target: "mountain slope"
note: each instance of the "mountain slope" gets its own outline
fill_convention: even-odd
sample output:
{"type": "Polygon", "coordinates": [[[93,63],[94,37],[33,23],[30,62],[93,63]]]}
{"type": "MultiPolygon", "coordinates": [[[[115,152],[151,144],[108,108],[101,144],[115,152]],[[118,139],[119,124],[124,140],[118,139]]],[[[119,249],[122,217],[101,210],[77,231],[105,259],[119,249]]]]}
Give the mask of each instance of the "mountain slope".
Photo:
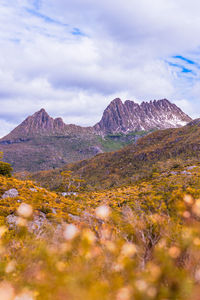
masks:
{"type": "Polygon", "coordinates": [[[105,299],[109,300],[148,299],[154,300],[173,299],[191,300],[199,299],[199,279],[200,221],[199,199],[200,195],[200,167],[192,170],[190,176],[181,175],[159,176],[131,185],[99,192],[85,193],[78,192],[78,195],[69,195],[62,197],[60,193],[50,192],[37,186],[30,181],[20,181],[13,178],[0,177],[0,218],[1,224],[0,228],[1,238],[0,264],[1,270],[0,299],[4,300],[19,299],[56,300],[75,299],[100,300],[105,299]]]}
{"type": "Polygon", "coordinates": [[[133,144],[115,152],[99,154],[91,159],[82,161],[77,163],[66,166],[65,168],[72,171],[75,175],[80,177],[85,180],[91,185],[99,187],[105,187],[130,182],[136,180],[142,176],[150,175],[153,169],[158,162],[162,162],[167,165],[167,160],[179,160],[179,162],[187,164],[187,161],[193,161],[198,162],[200,158],[200,118],[191,122],[182,128],[170,129],[156,131],[138,140],[136,144],[133,144]]]}
{"type": "Polygon", "coordinates": [[[103,113],[103,116],[100,122],[96,124],[94,128],[98,131],[101,131],[105,133],[124,132],[124,133],[136,130],[164,129],[168,128],[179,127],[185,125],[192,120],[192,119],[180,110],[177,106],[166,99],[156,101],[156,100],[148,102],[142,102],[140,105],[132,101],[128,100],[123,103],[118,97],[117,99],[113,100],[103,113]]]}

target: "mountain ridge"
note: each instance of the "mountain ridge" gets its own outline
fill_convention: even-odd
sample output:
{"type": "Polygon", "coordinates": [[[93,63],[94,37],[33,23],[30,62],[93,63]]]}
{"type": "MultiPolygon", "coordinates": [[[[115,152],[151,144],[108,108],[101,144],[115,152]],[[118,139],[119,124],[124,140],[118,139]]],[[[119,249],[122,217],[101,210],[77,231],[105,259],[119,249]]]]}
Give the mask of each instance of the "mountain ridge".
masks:
{"type": "Polygon", "coordinates": [[[4,161],[12,164],[15,171],[35,171],[44,170],[61,167],[62,165],[78,161],[92,157],[99,153],[118,150],[127,145],[135,142],[142,136],[147,134],[152,130],[173,127],[179,127],[192,119],[180,110],[176,105],[171,103],[167,99],[141,103],[140,105],[130,100],[123,102],[119,98],[115,98],[104,111],[101,121],[92,127],[83,127],[71,124],[65,124],[61,118],[51,118],[46,111],[42,109],[27,118],[7,135],[0,140],[0,149],[4,154],[4,161]]]}
{"type": "Polygon", "coordinates": [[[127,100],[123,103],[120,98],[116,98],[110,103],[104,111],[101,120],[93,126],[84,127],[72,124],[65,124],[61,117],[53,119],[43,108],[36,112],[31,116],[29,116],[13,130],[7,135],[0,139],[0,141],[7,139],[20,138],[37,135],[38,134],[44,135],[65,134],[99,134],[126,133],[134,131],[157,129],[163,129],[176,127],[180,127],[191,121],[192,119],[173,103],[166,99],[156,100],[139,104],[131,100],[127,100]]]}

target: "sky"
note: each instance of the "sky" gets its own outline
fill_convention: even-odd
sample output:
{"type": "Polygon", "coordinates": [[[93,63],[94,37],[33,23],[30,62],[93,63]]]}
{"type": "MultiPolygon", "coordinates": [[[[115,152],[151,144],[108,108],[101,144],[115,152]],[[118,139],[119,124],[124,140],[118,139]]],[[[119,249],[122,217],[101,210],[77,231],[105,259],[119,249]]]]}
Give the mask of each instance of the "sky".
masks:
{"type": "Polygon", "coordinates": [[[105,108],[114,98],[119,97],[124,101],[128,99],[137,102],[147,101],[166,98],[179,106],[185,112],[194,118],[200,117],[200,105],[199,101],[200,89],[200,0],[194,0],[61,0],[0,0],[0,137],[5,135],[28,116],[43,108],[53,117],[62,117],[66,124],[75,124],[84,126],[93,125],[99,121],[105,108]]]}

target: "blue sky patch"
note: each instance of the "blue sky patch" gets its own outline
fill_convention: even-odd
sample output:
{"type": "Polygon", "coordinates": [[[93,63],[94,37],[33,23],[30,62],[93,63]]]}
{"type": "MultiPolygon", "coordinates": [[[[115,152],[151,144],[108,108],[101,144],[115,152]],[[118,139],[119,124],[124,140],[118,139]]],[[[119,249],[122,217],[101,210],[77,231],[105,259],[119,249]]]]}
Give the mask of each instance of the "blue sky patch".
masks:
{"type": "Polygon", "coordinates": [[[170,66],[179,68],[182,73],[189,73],[195,75],[195,72],[192,70],[188,68],[187,68],[184,66],[177,63],[167,62],[170,66]]]}
{"type": "Polygon", "coordinates": [[[30,14],[36,17],[43,19],[45,22],[50,23],[56,24],[62,26],[68,26],[68,24],[65,24],[45,15],[40,13],[36,10],[27,8],[26,11],[30,14]]]}
{"type": "Polygon", "coordinates": [[[182,72],[185,73],[193,73],[193,74],[195,73],[191,70],[184,67],[182,67],[182,72]]]}
{"type": "Polygon", "coordinates": [[[76,36],[84,36],[86,35],[82,32],[81,31],[79,28],[73,28],[73,31],[71,33],[76,36]]]}
{"type": "Polygon", "coordinates": [[[182,60],[183,61],[189,64],[195,65],[196,63],[193,61],[180,55],[175,55],[177,56],[173,56],[173,58],[182,60]]]}

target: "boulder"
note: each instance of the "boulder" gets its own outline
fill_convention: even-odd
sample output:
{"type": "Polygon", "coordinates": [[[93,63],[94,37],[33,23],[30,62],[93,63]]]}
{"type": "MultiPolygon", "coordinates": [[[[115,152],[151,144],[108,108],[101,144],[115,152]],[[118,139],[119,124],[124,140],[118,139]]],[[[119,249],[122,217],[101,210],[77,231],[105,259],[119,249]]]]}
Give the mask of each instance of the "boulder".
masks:
{"type": "Polygon", "coordinates": [[[3,194],[2,199],[9,198],[7,197],[13,198],[18,196],[19,195],[18,190],[13,188],[14,189],[11,189],[7,191],[3,194]]]}

